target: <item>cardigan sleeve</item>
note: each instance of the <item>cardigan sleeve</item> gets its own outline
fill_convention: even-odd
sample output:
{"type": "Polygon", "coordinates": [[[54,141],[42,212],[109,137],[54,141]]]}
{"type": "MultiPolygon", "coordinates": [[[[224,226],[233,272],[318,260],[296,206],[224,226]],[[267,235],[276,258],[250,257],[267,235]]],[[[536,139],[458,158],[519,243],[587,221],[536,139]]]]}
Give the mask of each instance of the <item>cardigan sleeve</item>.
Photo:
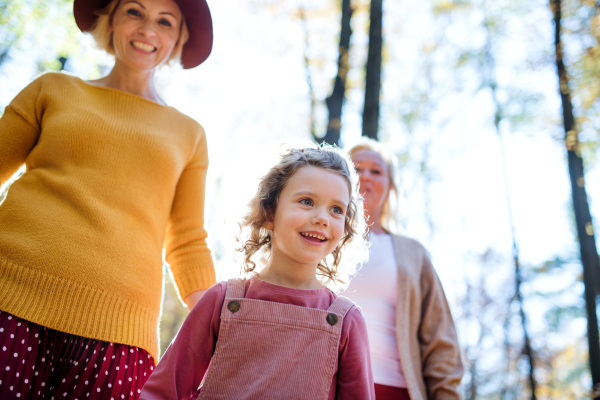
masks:
{"type": "Polygon", "coordinates": [[[199,392],[198,388],[209,366],[217,342],[220,319],[220,311],[225,295],[226,284],[222,283],[213,286],[205,293],[194,307],[182,325],[178,333],[144,386],[140,396],[140,400],[156,400],[189,399],[196,398],[199,392]]]}
{"type": "Polygon", "coordinates": [[[422,297],[421,310],[421,323],[419,329],[419,341],[421,350],[423,377],[426,384],[429,399],[461,399],[458,389],[463,373],[463,367],[455,328],[447,301],[441,284],[428,256],[425,253],[421,278],[421,293],[422,297]]]}
{"type": "Polygon", "coordinates": [[[195,291],[206,289],[216,282],[215,273],[211,253],[206,243],[207,233],[204,227],[204,212],[206,179],[208,164],[208,156],[206,139],[203,129],[197,125],[202,132],[193,158],[183,171],[177,184],[171,212],[167,228],[165,244],[165,259],[169,263],[182,300],[195,291]]]}
{"type": "Polygon", "coordinates": [[[0,185],[8,181],[13,174],[24,164],[27,157],[35,145],[41,132],[41,120],[43,113],[43,103],[39,101],[43,78],[43,76],[35,80],[22,90],[11,102],[5,109],[0,121],[0,185]]]}

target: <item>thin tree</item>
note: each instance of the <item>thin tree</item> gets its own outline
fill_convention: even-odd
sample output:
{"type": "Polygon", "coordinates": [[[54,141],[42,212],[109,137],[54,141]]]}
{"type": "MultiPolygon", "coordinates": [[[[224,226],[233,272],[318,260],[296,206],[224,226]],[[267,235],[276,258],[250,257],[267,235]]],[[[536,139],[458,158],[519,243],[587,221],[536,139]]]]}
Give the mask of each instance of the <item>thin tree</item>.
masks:
{"type": "Polygon", "coordinates": [[[383,13],[382,4],[383,0],[371,0],[370,9],[369,43],[365,77],[365,96],[363,114],[363,118],[362,135],[376,140],[378,136],[378,127],[380,108],[381,75],[382,67],[382,49],[383,45],[382,32],[383,13]]]}
{"type": "Polygon", "coordinates": [[[341,23],[338,60],[337,69],[337,74],[331,95],[326,99],[326,103],[329,113],[327,131],[322,140],[330,144],[339,144],[341,125],[342,108],[345,98],[347,76],[349,68],[349,49],[352,30],[350,24],[353,12],[353,8],[351,4],[351,0],[342,0],[341,11],[341,23]]]}
{"type": "Polygon", "coordinates": [[[316,98],[314,88],[311,71],[310,70],[310,60],[308,56],[310,43],[309,42],[309,33],[307,23],[306,14],[303,7],[299,6],[299,14],[304,32],[304,44],[305,46],[303,55],[305,71],[310,100],[309,125],[310,132],[314,140],[318,141],[318,138],[316,134],[315,121],[316,98]]]}
{"type": "Polygon", "coordinates": [[[580,147],[577,129],[573,113],[573,108],[569,86],[569,80],[563,59],[563,51],[561,37],[561,31],[562,5],[561,0],[550,0],[550,5],[554,16],[555,30],[555,50],[557,71],[563,114],[563,120],[568,158],[568,164],[572,195],[583,270],[584,294],[588,319],[587,328],[589,351],[589,359],[593,385],[593,399],[600,399],[600,343],[596,305],[596,298],[600,292],[600,265],[585,187],[583,160],[580,154],[580,147]]]}
{"type": "Polygon", "coordinates": [[[487,37],[484,49],[483,56],[482,70],[483,74],[483,84],[490,89],[494,106],[494,127],[500,143],[501,155],[503,167],[504,183],[511,236],[512,246],[512,258],[515,276],[515,293],[508,305],[509,309],[512,302],[517,301],[519,308],[519,314],[523,331],[523,352],[526,356],[528,360],[529,366],[528,378],[530,387],[530,400],[537,400],[536,388],[537,384],[534,373],[535,371],[535,359],[527,326],[527,318],[523,306],[521,266],[515,228],[508,177],[507,159],[500,125],[503,118],[503,107],[498,98],[498,84],[495,77],[496,61],[492,51],[492,47],[493,25],[488,16],[484,21],[484,26],[487,32],[487,37]]]}

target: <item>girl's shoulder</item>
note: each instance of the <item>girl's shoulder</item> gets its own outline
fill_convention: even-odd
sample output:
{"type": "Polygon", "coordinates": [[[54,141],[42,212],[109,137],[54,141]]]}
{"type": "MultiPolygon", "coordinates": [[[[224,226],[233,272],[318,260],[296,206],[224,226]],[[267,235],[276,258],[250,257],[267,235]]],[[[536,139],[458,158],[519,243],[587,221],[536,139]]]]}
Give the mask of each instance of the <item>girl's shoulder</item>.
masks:
{"type": "Polygon", "coordinates": [[[343,323],[340,338],[340,354],[345,349],[349,341],[356,343],[368,343],[367,326],[361,309],[358,305],[354,304],[348,311],[343,318],[343,323]]]}
{"type": "Polygon", "coordinates": [[[227,285],[227,282],[217,282],[212,286],[208,289],[206,291],[202,297],[203,298],[213,299],[213,301],[217,301],[217,303],[220,299],[222,304],[222,301],[225,297],[227,285]]]}
{"type": "Polygon", "coordinates": [[[347,306],[346,319],[363,319],[362,309],[355,302],[349,298],[345,296],[341,295],[337,295],[332,292],[333,298],[334,296],[334,301],[338,299],[343,299],[347,306]]]}

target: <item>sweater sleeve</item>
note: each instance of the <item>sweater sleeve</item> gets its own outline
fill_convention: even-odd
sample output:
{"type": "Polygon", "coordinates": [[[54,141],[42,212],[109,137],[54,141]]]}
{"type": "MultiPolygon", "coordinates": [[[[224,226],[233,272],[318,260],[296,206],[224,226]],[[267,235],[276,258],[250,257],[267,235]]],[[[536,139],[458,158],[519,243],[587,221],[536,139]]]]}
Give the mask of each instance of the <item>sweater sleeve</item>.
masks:
{"type": "Polygon", "coordinates": [[[444,399],[461,399],[458,389],[463,373],[463,367],[455,328],[451,314],[442,286],[429,258],[425,256],[421,279],[421,291],[422,295],[421,312],[421,324],[419,328],[419,340],[421,351],[423,374],[427,389],[429,399],[435,400],[444,399]]]}
{"type": "Polygon", "coordinates": [[[371,364],[366,323],[361,311],[358,307],[353,307],[348,313],[343,327],[337,376],[337,380],[336,399],[340,400],[349,399],[365,399],[363,400],[375,399],[374,386],[371,364]]]}
{"type": "Polygon", "coordinates": [[[178,333],[144,386],[140,396],[140,400],[179,400],[195,398],[199,393],[198,389],[207,370],[214,352],[218,336],[220,312],[225,295],[225,284],[221,283],[213,286],[205,293],[192,310],[183,324],[178,333]]]}
{"type": "Polygon", "coordinates": [[[0,185],[6,182],[25,162],[28,155],[35,145],[41,132],[41,120],[44,108],[42,102],[39,101],[43,77],[40,77],[23,89],[11,102],[5,109],[0,121],[0,185]]]}
{"type": "Polygon", "coordinates": [[[208,155],[206,139],[203,129],[198,125],[201,133],[198,145],[193,158],[183,171],[177,184],[171,212],[167,228],[165,244],[165,257],[171,268],[182,301],[192,292],[209,288],[216,281],[214,268],[211,254],[206,242],[207,234],[204,224],[205,189],[208,164],[208,155]]]}

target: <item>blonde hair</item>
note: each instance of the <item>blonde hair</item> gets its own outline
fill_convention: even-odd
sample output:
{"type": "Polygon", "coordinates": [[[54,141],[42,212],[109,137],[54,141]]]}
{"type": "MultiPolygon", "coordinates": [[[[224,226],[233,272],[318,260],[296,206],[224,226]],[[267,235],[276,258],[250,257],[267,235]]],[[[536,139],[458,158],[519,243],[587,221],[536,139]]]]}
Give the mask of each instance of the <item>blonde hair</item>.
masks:
{"type": "MultiPolygon", "coordinates": [[[[115,54],[115,50],[113,46],[113,34],[110,29],[111,27],[114,14],[121,0],[111,0],[107,6],[96,11],[97,19],[93,29],[90,32],[96,43],[99,49],[101,49],[114,56],[115,54]]],[[[189,32],[185,18],[185,16],[182,11],[182,21],[180,27],[180,32],[178,40],[166,63],[176,62],[176,63],[180,62],[182,52],[185,44],[189,38],[189,32]]]]}
{"type": "Polygon", "coordinates": [[[395,156],[380,143],[372,139],[366,138],[361,138],[358,142],[351,146],[347,151],[350,158],[357,152],[363,150],[369,150],[378,154],[386,164],[389,181],[389,194],[383,204],[379,222],[384,229],[390,233],[399,233],[400,224],[399,223],[397,211],[399,199],[399,191],[397,183],[397,161],[395,156]]]}
{"type": "Polygon", "coordinates": [[[236,250],[245,254],[242,269],[245,274],[249,274],[256,270],[256,264],[252,257],[257,253],[261,255],[260,261],[266,263],[270,255],[271,247],[271,233],[265,227],[274,216],[280,194],[291,177],[300,169],[311,166],[335,173],[344,178],[348,185],[350,198],[345,217],[344,235],[332,253],[318,263],[317,276],[322,284],[336,290],[343,289],[360,264],[367,258],[366,224],[364,219],[362,200],[358,191],[358,178],[354,170],[352,162],[338,150],[330,146],[326,145],[318,148],[289,149],[281,158],[279,163],[273,167],[269,171],[260,181],[257,193],[250,202],[248,211],[240,224],[241,229],[247,228],[249,232],[245,240],[238,236],[238,241],[242,246],[236,250]]]}

